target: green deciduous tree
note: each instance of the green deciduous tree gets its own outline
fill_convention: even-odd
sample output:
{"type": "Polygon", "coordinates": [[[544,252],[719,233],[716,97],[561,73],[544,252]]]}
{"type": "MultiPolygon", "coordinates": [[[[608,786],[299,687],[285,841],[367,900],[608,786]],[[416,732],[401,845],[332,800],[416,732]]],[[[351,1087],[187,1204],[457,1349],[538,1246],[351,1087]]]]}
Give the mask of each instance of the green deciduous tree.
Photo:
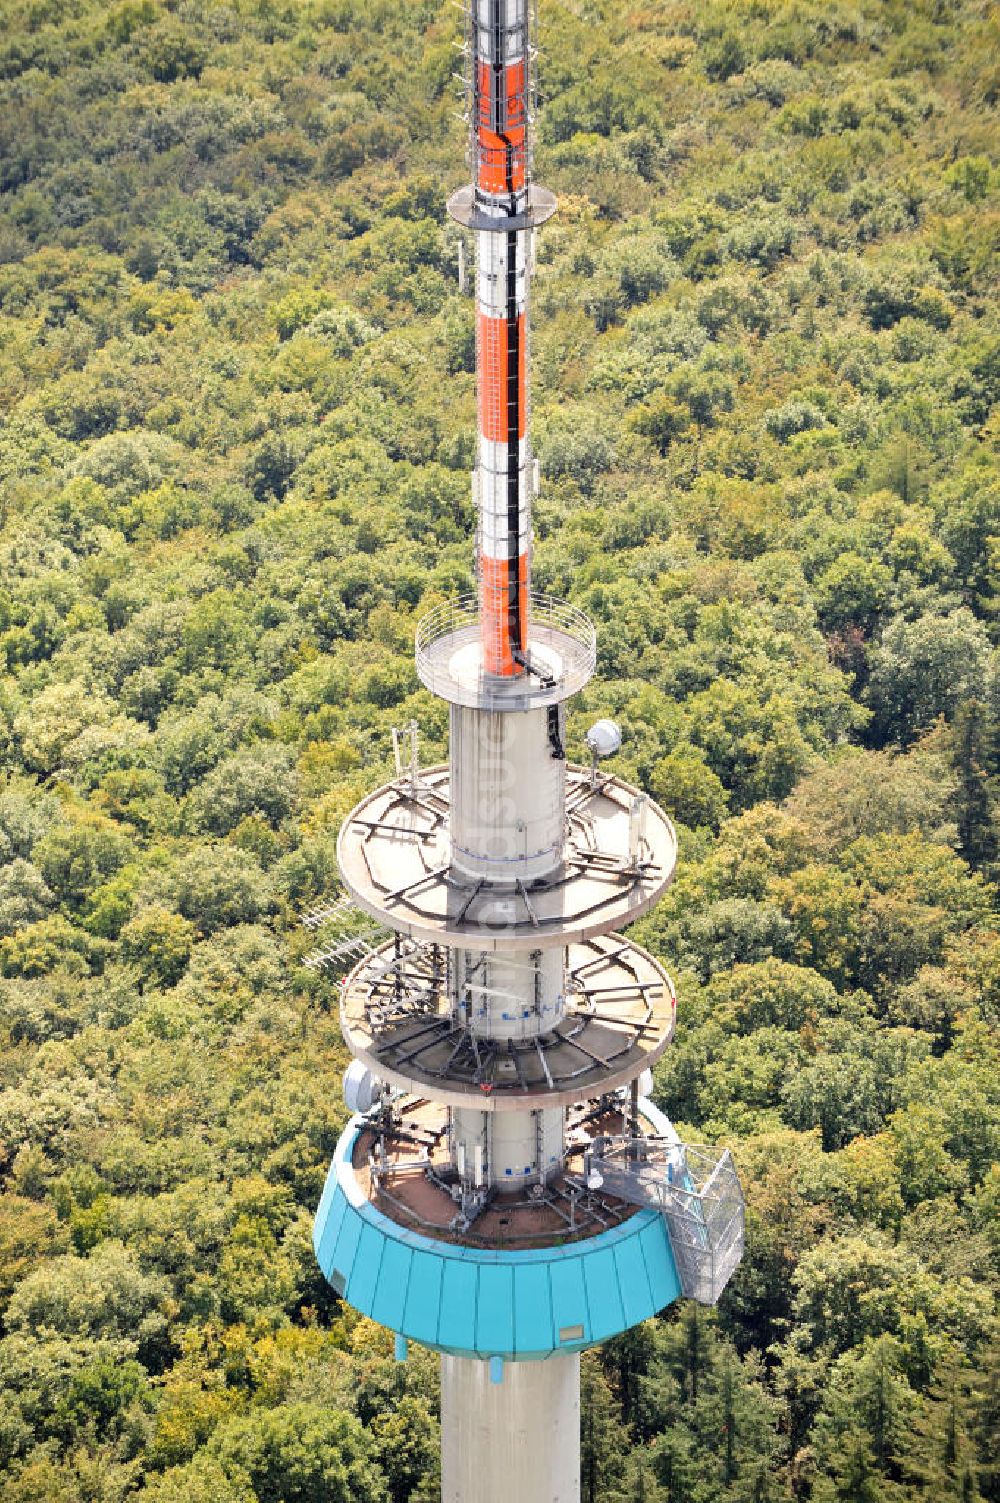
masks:
{"type": "Polygon", "coordinates": [[[298,1403],[258,1411],[226,1420],[213,1435],[209,1448],[232,1485],[248,1484],[259,1503],[386,1503],[386,1486],[376,1459],[375,1445],[356,1420],[347,1414],[329,1410],[317,1404],[298,1403]]]}
{"type": "Polygon", "coordinates": [[[54,1331],[69,1337],[103,1338],[133,1343],[137,1352],[149,1362],[162,1361],[168,1352],[166,1286],[159,1276],[143,1272],[133,1255],[119,1243],[108,1241],[98,1246],[88,1258],[64,1255],[35,1270],[18,1286],[8,1306],[6,1321],[9,1331],[35,1333],[54,1331]]]}
{"type": "Polygon", "coordinates": [[[871,675],[868,694],[875,716],[873,731],[880,742],[893,742],[907,746],[940,715],[950,720],[964,701],[982,692],[990,659],[990,644],[985,629],[966,608],[945,614],[923,616],[911,621],[899,619],[886,628],[877,647],[871,652],[871,675]]]}
{"type": "Polygon", "coordinates": [[[119,937],[124,958],[134,963],[148,982],[168,987],[176,984],[185,971],[196,933],[195,926],[187,919],[162,907],[151,906],[142,910],[123,926],[119,937]]]}

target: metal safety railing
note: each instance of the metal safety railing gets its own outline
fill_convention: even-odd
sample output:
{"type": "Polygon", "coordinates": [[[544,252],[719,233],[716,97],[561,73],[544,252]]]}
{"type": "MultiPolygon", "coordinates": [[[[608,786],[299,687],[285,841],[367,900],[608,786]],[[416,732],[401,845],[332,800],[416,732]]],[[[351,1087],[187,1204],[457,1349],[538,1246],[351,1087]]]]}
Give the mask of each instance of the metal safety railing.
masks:
{"type": "Polygon", "coordinates": [[[588,1174],[600,1177],[604,1189],[629,1202],[658,1209],[664,1217],[683,1295],[714,1306],[741,1259],[744,1245],[745,1200],[730,1152],[676,1142],[668,1138],[597,1138],[589,1157],[588,1174]]]}
{"type": "Polygon", "coordinates": [[[459,650],[480,643],[482,629],[478,596],[470,594],[448,601],[424,616],[418,625],[415,641],[415,662],[418,675],[427,689],[451,702],[486,708],[515,709],[554,698],[564,699],[581,688],[592,678],[596,663],[596,634],[593,624],[583,612],[565,601],[536,592],[528,593],[528,663],[534,650],[539,650],[537,674],[527,670],[514,679],[497,677],[484,671],[482,654],[459,650]]]}

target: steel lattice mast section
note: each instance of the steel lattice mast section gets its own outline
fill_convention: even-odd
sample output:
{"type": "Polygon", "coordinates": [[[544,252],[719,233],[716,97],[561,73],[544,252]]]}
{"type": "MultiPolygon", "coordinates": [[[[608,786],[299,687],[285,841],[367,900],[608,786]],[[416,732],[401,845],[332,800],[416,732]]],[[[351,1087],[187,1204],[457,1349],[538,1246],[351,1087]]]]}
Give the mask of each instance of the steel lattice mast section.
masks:
{"type": "Polygon", "coordinates": [[[673,876],[675,835],[662,810],[597,763],[617,746],[617,729],[606,720],[593,727],[589,768],[566,763],[563,703],[589,680],[595,664],[594,628],[575,608],[532,592],[527,371],[530,244],[534,229],[555,211],[553,196],[530,183],[532,45],[530,0],[472,0],[466,14],[473,184],[450,199],[449,212],[477,236],[478,592],[424,618],[417,633],[416,664],[423,683],[451,705],[448,766],[419,769],[415,726],[396,738],[397,777],[351,811],[337,842],[341,876],[352,904],[379,927],[326,945],[315,963],[358,959],[343,983],[340,1021],[354,1060],[344,1085],[354,1117],[340,1140],[316,1218],[314,1248],[327,1279],[353,1306],[396,1331],[399,1356],[411,1337],[442,1353],[442,1486],[444,1503],[576,1503],[579,1498],[579,1353],[661,1309],[682,1293],[713,1303],[741,1257],[743,1200],[729,1156],[684,1146],[639,1083],[673,1036],[674,989],[659,963],[618,931],[653,906],[673,876]]]}

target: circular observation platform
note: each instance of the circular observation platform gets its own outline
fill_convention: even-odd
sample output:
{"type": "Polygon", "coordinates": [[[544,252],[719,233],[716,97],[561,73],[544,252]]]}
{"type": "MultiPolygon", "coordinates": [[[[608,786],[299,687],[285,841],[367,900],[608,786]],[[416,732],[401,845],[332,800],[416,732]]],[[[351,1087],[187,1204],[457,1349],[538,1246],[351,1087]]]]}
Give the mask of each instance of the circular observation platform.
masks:
{"type": "MultiPolygon", "coordinates": [[[[637,1207],[602,1192],[590,1193],[572,1169],[582,1162],[572,1138],[579,1127],[587,1128],[585,1109],[571,1122],[566,1170],[547,1201],[496,1195],[464,1233],[439,1224],[457,1208],[446,1188],[438,1205],[413,1188],[427,1182],[441,1136],[439,1119],[420,1121],[417,1114],[430,1105],[414,1103],[411,1138],[400,1159],[393,1150],[389,1171],[372,1184],[364,1139],[373,1126],[362,1117],[353,1118],[338,1143],[314,1224],[313,1243],[319,1265],[334,1290],[359,1311],[405,1337],[456,1355],[538,1361],[558,1352],[581,1351],[644,1320],[680,1296],[681,1287],[664,1216],[654,1209],[637,1207]]],[[[646,1100],[639,1103],[643,1131],[676,1137],[668,1120],[646,1100]]],[[[600,1103],[594,1103],[591,1134],[602,1130],[600,1103]]]]}
{"type": "Polygon", "coordinates": [[[596,662],[596,632],[588,617],[569,603],[532,591],[528,601],[529,617],[526,659],[530,667],[516,676],[504,677],[485,672],[478,597],[470,594],[442,604],[419,621],[415,640],[415,660],[418,677],[432,693],[452,704],[495,711],[523,711],[559,703],[583,688],[593,675],[596,662]]]}
{"type": "Polygon", "coordinates": [[[420,942],[480,950],[514,952],[579,943],[629,924],[653,907],[671,882],[676,861],[676,835],[666,814],[652,801],[645,801],[642,832],[632,849],[632,807],[638,791],[618,778],[569,764],[566,771],[567,834],[562,863],[549,874],[515,884],[469,877],[452,868],[449,842],[450,778],[447,766],[422,770],[416,783],[404,778],[371,793],[347,816],[338,838],[337,855],[343,884],[359,907],[385,925],[420,942]]]}
{"type": "Polygon", "coordinates": [[[439,949],[432,946],[399,946],[391,941],[360,962],[344,981],[340,1024],[350,1051],[384,1081],[409,1092],[426,1093],[445,1105],[491,1111],[524,1110],[570,1105],[625,1085],[656,1064],[673,1035],[677,999],[669,976],[646,950],[615,933],[570,946],[567,957],[565,1014],[551,1030],[531,1038],[496,1039],[475,1035],[453,1015],[439,949]]]}

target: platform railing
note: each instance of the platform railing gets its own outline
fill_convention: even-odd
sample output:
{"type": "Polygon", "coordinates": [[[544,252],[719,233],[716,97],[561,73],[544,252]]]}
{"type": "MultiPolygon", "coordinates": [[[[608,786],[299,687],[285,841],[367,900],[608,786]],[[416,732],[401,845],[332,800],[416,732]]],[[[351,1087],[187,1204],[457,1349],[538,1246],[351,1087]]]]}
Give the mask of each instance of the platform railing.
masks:
{"type": "Polygon", "coordinates": [[[418,625],[414,644],[417,674],[428,689],[449,701],[495,708],[517,708],[552,697],[554,690],[561,699],[581,689],[593,675],[596,663],[596,633],[592,622],[580,609],[561,599],[532,591],[528,597],[528,662],[531,666],[533,649],[552,649],[559,666],[552,676],[549,652],[539,655],[535,672],[530,667],[515,678],[502,678],[484,672],[481,655],[471,654],[456,663],[456,651],[479,641],[481,631],[479,597],[472,593],[447,601],[423,617],[418,625]]]}
{"type": "Polygon", "coordinates": [[[682,1294],[704,1304],[715,1305],[741,1259],[744,1245],[745,1200],[730,1152],[658,1138],[609,1138],[596,1140],[589,1162],[590,1175],[599,1175],[605,1190],[632,1203],[657,1208],[665,1218],[682,1294]]]}

